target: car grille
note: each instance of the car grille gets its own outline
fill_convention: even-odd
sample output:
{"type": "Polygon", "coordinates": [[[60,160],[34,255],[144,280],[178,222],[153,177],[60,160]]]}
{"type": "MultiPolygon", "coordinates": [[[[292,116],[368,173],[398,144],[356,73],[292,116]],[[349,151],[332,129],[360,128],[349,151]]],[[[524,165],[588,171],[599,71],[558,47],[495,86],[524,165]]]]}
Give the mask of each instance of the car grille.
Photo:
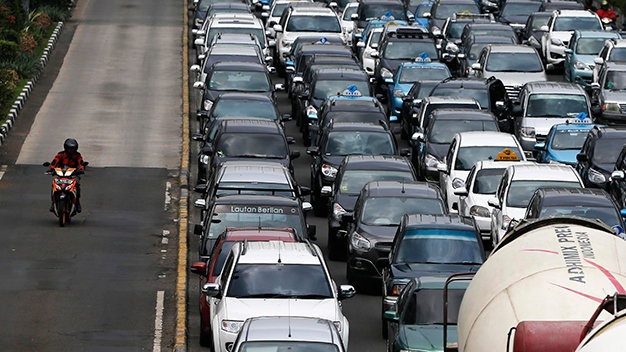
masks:
{"type": "Polygon", "coordinates": [[[505,86],[506,92],[508,97],[513,101],[517,101],[518,99],[519,92],[521,91],[521,87],[519,86],[505,86]]]}

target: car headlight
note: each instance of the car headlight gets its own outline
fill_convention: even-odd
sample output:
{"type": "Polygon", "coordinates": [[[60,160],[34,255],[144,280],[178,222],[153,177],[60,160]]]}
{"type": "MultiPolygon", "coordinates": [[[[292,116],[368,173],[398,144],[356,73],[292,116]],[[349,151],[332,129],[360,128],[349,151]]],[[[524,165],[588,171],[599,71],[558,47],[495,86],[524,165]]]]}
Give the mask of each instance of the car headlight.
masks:
{"type": "Polygon", "coordinates": [[[209,156],[207,155],[202,155],[200,158],[200,162],[205,165],[208,165],[209,161],[209,156]]]}
{"type": "Polygon", "coordinates": [[[488,208],[482,206],[476,205],[475,205],[471,207],[470,208],[469,212],[470,216],[486,217],[490,217],[490,212],[488,208]]]}
{"type": "Polygon", "coordinates": [[[425,164],[428,170],[436,170],[437,168],[437,166],[440,162],[436,157],[430,154],[426,154],[425,159],[425,164]]]}
{"type": "Polygon", "coordinates": [[[323,164],[321,170],[323,175],[329,178],[333,178],[336,176],[337,172],[337,168],[336,168],[331,165],[327,164],[323,164]]]}
{"type": "Polygon", "coordinates": [[[354,248],[362,250],[368,250],[371,248],[371,244],[369,240],[362,236],[358,233],[357,232],[353,232],[351,236],[351,243],[354,248]]]}
{"type": "Polygon", "coordinates": [[[346,214],[347,212],[342,206],[337,203],[333,203],[333,218],[334,216],[335,220],[340,221],[343,214],[346,214]]]}
{"type": "Polygon", "coordinates": [[[512,219],[507,215],[503,215],[501,228],[504,230],[508,229],[508,227],[512,219]]]}
{"type": "Polygon", "coordinates": [[[457,188],[461,188],[465,186],[465,183],[462,179],[458,178],[454,178],[452,181],[452,187],[456,189],[457,188]]]}
{"type": "Polygon", "coordinates": [[[620,107],[618,103],[614,102],[604,102],[606,103],[602,105],[602,110],[605,111],[609,111],[618,112],[620,111],[620,107]]]}
{"type": "Polygon", "coordinates": [[[393,96],[399,98],[403,98],[405,95],[403,91],[399,89],[397,89],[393,91],[393,96]]]}
{"type": "Polygon", "coordinates": [[[227,320],[222,320],[221,327],[222,330],[230,333],[234,333],[234,334],[238,333],[243,324],[243,321],[227,320]]]}
{"type": "Polygon", "coordinates": [[[551,38],[551,44],[558,46],[563,46],[564,44],[560,39],[556,38],[551,38]]]}
{"type": "Polygon", "coordinates": [[[575,69],[580,70],[588,70],[592,69],[588,65],[583,62],[579,61],[574,61],[574,65],[575,69]]]}
{"type": "Polygon", "coordinates": [[[606,182],[606,178],[604,174],[593,169],[589,169],[588,176],[588,180],[593,183],[597,184],[601,184],[606,182]]]}
{"type": "Polygon", "coordinates": [[[314,106],[310,105],[306,107],[306,114],[309,119],[318,119],[317,110],[314,106]]]}
{"type": "Polygon", "coordinates": [[[341,322],[339,321],[333,321],[333,323],[336,327],[338,331],[339,332],[343,331],[342,330],[341,322]]]}
{"type": "Polygon", "coordinates": [[[381,68],[381,75],[383,79],[389,78],[393,78],[393,75],[391,71],[386,68],[381,68]]]}
{"type": "Polygon", "coordinates": [[[535,138],[535,128],[533,127],[521,127],[520,132],[521,136],[524,137],[531,138],[535,138]]]}
{"type": "Polygon", "coordinates": [[[203,109],[207,111],[210,110],[213,104],[213,102],[212,101],[207,99],[203,101],[203,109]]]}

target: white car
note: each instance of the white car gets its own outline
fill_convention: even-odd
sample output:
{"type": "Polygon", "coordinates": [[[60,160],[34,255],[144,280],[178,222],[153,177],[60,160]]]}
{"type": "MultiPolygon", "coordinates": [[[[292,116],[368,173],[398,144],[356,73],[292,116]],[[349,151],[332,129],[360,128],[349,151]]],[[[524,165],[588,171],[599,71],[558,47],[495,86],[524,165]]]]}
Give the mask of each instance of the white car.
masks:
{"type": "Polygon", "coordinates": [[[535,191],[541,187],[561,187],[584,188],[583,182],[575,169],[568,165],[558,164],[519,164],[508,167],[503,174],[494,197],[489,200],[488,204],[493,207],[491,215],[491,241],[494,246],[501,241],[509,227],[511,220],[515,219],[520,220],[524,218],[529,200],[535,191]]]}
{"type": "Polygon", "coordinates": [[[512,158],[500,158],[496,157],[495,160],[488,160],[478,161],[470,171],[464,186],[454,190],[454,194],[459,196],[458,207],[458,211],[461,216],[473,218],[479,230],[483,240],[490,240],[491,220],[491,213],[493,209],[488,203],[489,199],[493,198],[495,194],[502,175],[508,166],[526,163],[517,158],[517,161],[508,161],[512,158]]]}
{"type": "Polygon", "coordinates": [[[440,163],[437,167],[439,174],[440,187],[444,195],[448,208],[451,213],[456,213],[458,208],[458,196],[454,194],[454,190],[463,187],[471,169],[477,161],[484,160],[492,160],[496,158],[508,149],[508,153],[514,154],[521,160],[526,160],[523,153],[521,145],[513,135],[501,132],[477,131],[479,132],[467,132],[457,133],[454,137],[451,143],[446,156],[445,163],[440,163]]]}
{"type": "Polygon", "coordinates": [[[339,331],[344,345],[347,350],[349,334],[349,322],[342,312],[340,300],[352,297],[355,293],[354,287],[347,285],[337,287],[331,278],[322,253],[318,246],[308,242],[290,243],[278,241],[242,243],[235,245],[225,262],[222,273],[214,283],[205,284],[202,290],[208,297],[211,310],[211,326],[213,333],[213,352],[226,352],[230,351],[240,329],[246,319],[259,316],[289,316],[316,317],[332,321],[339,331]]]}
{"type": "Polygon", "coordinates": [[[360,41],[356,44],[358,48],[362,48],[362,52],[361,59],[363,69],[369,74],[367,75],[373,76],[374,74],[376,59],[370,55],[378,49],[378,44],[384,28],[380,27],[372,29],[368,35],[367,34],[366,42],[360,41]]]}
{"type": "Polygon", "coordinates": [[[547,24],[540,28],[544,33],[541,39],[541,43],[542,53],[547,64],[546,69],[553,69],[554,66],[563,64],[565,57],[565,49],[568,48],[570,38],[575,30],[588,31],[597,31],[604,30],[601,21],[597,14],[589,10],[555,10],[552,15],[547,24]]]}
{"type": "Polygon", "coordinates": [[[278,23],[283,12],[290,4],[298,2],[309,3],[313,1],[307,0],[276,0],[272,2],[271,9],[267,12],[262,12],[261,17],[266,19],[266,28],[273,34],[275,34],[273,30],[273,26],[278,23]]]}
{"type": "Polygon", "coordinates": [[[356,14],[358,8],[359,2],[351,2],[346,5],[340,18],[341,22],[342,29],[346,39],[348,45],[352,45],[352,37],[355,25],[355,23],[352,19],[352,14],[356,14]]]}

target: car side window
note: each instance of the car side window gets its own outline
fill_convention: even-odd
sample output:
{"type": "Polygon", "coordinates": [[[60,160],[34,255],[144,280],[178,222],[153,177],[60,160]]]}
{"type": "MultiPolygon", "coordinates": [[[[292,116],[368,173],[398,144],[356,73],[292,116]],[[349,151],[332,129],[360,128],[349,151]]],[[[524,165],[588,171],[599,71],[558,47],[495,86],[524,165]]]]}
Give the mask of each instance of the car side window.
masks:
{"type": "Polygon", "coordinates": [[[476,171],[476,166],[474,165],[470,171],[470,172],[468,175],[466,180],[465,181],[465,187],[468,192],[471,188],[470,187],[476,171]]]}
{"type": "Polygon", "coordinates": [[[229,277],[232,270],[233,265],[234,261],[234,254],[231,252],[224,265],[220,279],[220,285],[223,293],[224,292],[225,292],[227,281],[228,283],[228,277],[229,277]]]}
{"type": "Polygon", "coordinates": [[[454,139],[451,144],[448,151],[446,158],[446,162],[448,170],[451,170],[452,168],[453,158],[457,143],[457,141],[458,140],[454,139]]]}
{"type": "Polygon", "coordinates": [[[505,172],[502,177],[501,181],[498,187],[497,196],[500,202],[502,202],[504,198],[504,196],[505,190],[508,185],[508,172],[505,171],[505,172]]]}

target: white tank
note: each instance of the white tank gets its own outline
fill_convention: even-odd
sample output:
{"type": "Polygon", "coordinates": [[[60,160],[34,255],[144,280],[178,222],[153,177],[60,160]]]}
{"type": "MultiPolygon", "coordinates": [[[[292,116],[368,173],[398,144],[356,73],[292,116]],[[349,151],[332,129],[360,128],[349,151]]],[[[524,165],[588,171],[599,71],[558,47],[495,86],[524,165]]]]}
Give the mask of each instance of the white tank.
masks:
{"type": "MultiPolygon", "coordinates": [[[[602,299],[617,292],[626,294],[626,242],[613,234],[611,229],[599,223],[579,218],[556,217],[520,224],[510,231],[478,271],[465,293],[460,309],[458,323],[458,339],[459,351],[467,352],[506,351],[508,331],[522,321],[588,321],[602,299]]],[[[598,320],[610,319],[611,315],[603,313],[598,320]]]]}

